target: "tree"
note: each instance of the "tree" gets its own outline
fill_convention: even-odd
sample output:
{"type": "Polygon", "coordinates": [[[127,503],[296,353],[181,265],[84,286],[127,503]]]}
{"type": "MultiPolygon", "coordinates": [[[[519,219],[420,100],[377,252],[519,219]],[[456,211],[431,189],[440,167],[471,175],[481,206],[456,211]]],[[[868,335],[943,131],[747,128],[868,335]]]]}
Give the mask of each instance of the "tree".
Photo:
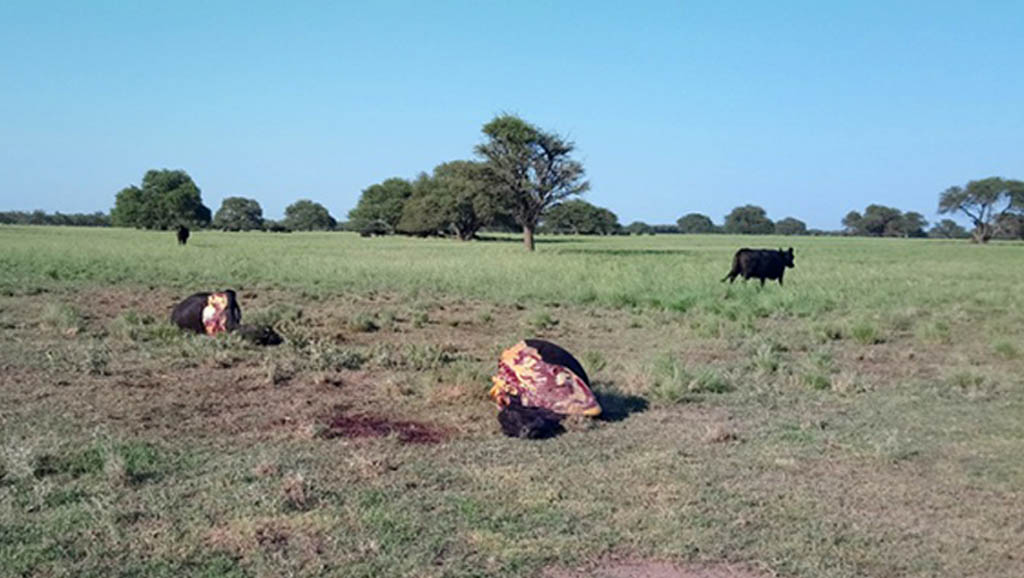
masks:
{"type": "Polygon", "coordinates": [[[1024,239],[1024,214],[1018,214],[1008,213],[1000,216],[996,221],[995,234],[996,237],[1013,239],[1024,239]]]}
{"type": "Polygon", "coordinates": [[[770,234],[774,232],[774,225],[771,220],[767,217],[764,209],[758,206],[752,205],[747,205],[734,208],[730,214],[726,216],[724,226],[724,232],[731,234],[770,234]]]}
{"type": "Polygon", "coordinates": [[[143,178],[142,187],[130,186],[117,193],[114,208],[111,212],[111,219],[114,226],[154,229],[167,229],[182,224],[198,227],[207,225],[210,221],[210,210],[202,203],[200,190],[184,170],[148,170],[143,178]]]}
{"type": "Polygon", "coordinates": [[[678,219],[677,224],[679,232],[686,234],[703,234],[716,232],[716,228],[711,218],[703,214],[697,213],[690,213],[678,219]]]}
{"type": "Polygon", "coordinates": [[[965,187],[953,186],[941,193],[939,203],[939,214],[946,214],[960,212],[970,218],[973,224],[972,239],[974,243],[987,243],[995,234],[997,221],[1005,215],[1024,212],[1024,182],[1017,180],[1006,180],[999,177],[988,178],[969,182],[965,187]]]}
{"type": "Polygon", "coordinates": [[[331,230],[336,226],[336,222],[325,207],[310,200],[302,199],[288,206],[285,210],[285,217],[283,224],[286,229],[297,231],[326,230],[331,230]]]}
{"type": "Polygon", "coordinates": [[[806,224],[801,220],[791,217],[787,217],[775,223],[774,228],[775,234],[782,235],[804,235],[808,234],[806,224]]]}
{"type": "Polygon", "coordinates": [[[901,218],[892,227],[899,236],[908,237],[925,237],[926,234],[924,230],[928,223],[926,219],[919,212],[909,211],[902,214],[901,218]]]}
{"type": "Polygon", "coordinates": [[[969,237],[968,232],[961,226],[951,219],[944,219],[935,224],[929,232],[929,237],[940,238],[965,238],[969,237]]]}
{"type": "Polygon", "coordinates": [[[495,184],[487,166],[482,163],[470,161],[453,161],[436,166],[431,177],[422,173],[412,185],[412,194],[404,204],[401,218],[396,227],[398,231],[416,235],[451,234],[461,240],[470,240],[484,227],[492,223],[503,210],[502,197],[497,193],[495,184]]]}
{"type": "Polygon", "coordinates": [[[510,213],[523,229],[525,248],[534,251],[534,232],[541,217],[546,209],[572,196],[580,194],[589,189],[589,182],[582,179],[585,173],[582,164],[570,157],[575,145],[556,134],[543,131],[514,115],[504,114],[496,117],[482,127],[488,141],[477,146],[476,151],[486,162],[507,201],[510,213]]]}
{"type": "Polygon", "coordinates": [[[631,235],[637,235],[654,234],[653,228],[649,225],[641,221],[635,221],[626,226],[624,230],[631,235]]]}
{"type": "Polygon", "coordinates": [[[606,235],[618,233],[621,228],[616,215],[611,211],[602,207],[598,207],[580,199],[573,199],[551,207],[545,214],[543,218],[543,228],[545,232],[568,234],[597,235],[606,235]]]}
{"type": "Polygon", "coordinates": [[[256,200],[239,197],[228,197],[223,200],[221,207],[213,218],[213,226],[220,229],[230,231],[258,230],[263,228],[263,221],[262,208],[256,200]]]}
{"type": "Polygon", "coordinates": [[[847,234],[863,236],[917,237],[925,236],[924,227],[928,225],[922,214],[912,211],[905,213],[896,208],[871,203],[865,210],[862,216],[858,211],[850,211],[844,218],[842,222],[847,234]]]}
{"type": "Polygon", "coordinates": [[[851,211],[842,219],[842,223],[845,233],[852,235],[858,235],[861,229],[861,222],[863,218],[861,214],[857,211],[851,211]]]}
{"type": "Polygon", "coordinates": [[[407,180],[395,177],[370,186],[363,190],[359,201],[356,207],[349,211],[349,227],[360,232],[372,231],[387,234],[394,233],[402,216],[405,202],[412,195],[413,189],[412,184],[407,180]]]}

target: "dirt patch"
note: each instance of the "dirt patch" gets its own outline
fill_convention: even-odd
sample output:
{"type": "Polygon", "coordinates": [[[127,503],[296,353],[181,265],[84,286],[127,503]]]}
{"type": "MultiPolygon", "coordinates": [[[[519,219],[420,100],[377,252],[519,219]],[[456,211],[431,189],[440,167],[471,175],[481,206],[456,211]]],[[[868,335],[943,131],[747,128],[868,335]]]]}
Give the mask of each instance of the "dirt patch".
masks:
{"type": "Polygon", "coordinates": [[[618,562],[606,563],[597,567],[584,570],[549,570],[542,575],[546,578],[703,578],[768,578],[769,574],[752,570],[747,566],[731,564],[674,564],[663,562],[634,562],[618,562]]]}
{"type": "Polygon", "coordinates": [[[317,435],[324,439],[331,439],[340,437],[351,438],[373,438],[386,437],[394,435],[403,443],[420,444],[437,444],[448,438],[448,432],[444,429],[417,421],[399,421],[373,415],[361,414],[352,415],[345,412],[344,408],[337,408],[335,413],[323,420],[325,428],[317,435]]]}

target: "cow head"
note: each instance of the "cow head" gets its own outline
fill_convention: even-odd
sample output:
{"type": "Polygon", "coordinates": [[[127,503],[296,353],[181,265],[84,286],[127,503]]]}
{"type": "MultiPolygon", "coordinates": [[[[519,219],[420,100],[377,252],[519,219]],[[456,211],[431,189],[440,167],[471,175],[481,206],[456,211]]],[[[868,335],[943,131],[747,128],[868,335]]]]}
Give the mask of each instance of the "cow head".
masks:
{"type": "Polygon", "coordinates": [[[791,246],[787,251],[783,251],[780,247],[779,252],[783,258],[786,267],[791,268],[795,268],[794,259],[794,254],[793,249],[791,246]]]}

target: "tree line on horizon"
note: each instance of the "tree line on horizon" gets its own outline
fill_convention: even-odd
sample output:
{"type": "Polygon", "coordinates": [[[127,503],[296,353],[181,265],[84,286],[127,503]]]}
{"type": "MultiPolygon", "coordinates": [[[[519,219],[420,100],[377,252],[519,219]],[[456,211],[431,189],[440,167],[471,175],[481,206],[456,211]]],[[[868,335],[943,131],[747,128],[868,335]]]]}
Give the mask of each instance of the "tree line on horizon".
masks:
{"type": "Polygon", "coordinates": [[[203,204],[199,187],[184,170],[148,170],[139,186],[131,185],[118,192],[109,217],[99,212],[90,215],[16,211],[0,212],[0,223],[128,227],[165,230],[182,225],[234,231],[272,231],[349,230],[365,236],[400,234],[415,236],[445,236],[468,241],[484,231],[520,232],[525,246],[532,251],[534,233],[593,235],[695,234],[826,235],[967,238],[982,244],[993,238],[1024,238],[1024,182],[994,177],[968,182],[965,187],[953,186],[939,195],[939,214],[964,214],[974,226],[971,232],[947,217],[926,230],[928,223],[921,213],[870,203],[863,212],[851,211],[842,219],[842,231],[809,230],[804,222],[792,216],[773,222],[762,207],[750,204],[734,208],[718,226],[708,215],[694,212],[682,216],[673,224],[648,224],[638,220],[623,227],[614,212],[577,197],[590,188],[582,164],[571,157],[576,145],[553,132],[544,131],[514,115],[501,114],[481,128],[486,140],[473,149],[479,160],[456,160],[438,164],[430,173],[422,172],[413,180],[392,177],[363,189],[357,205],[348,212],[348,222],[339,223],[322,204],[303,198],[287,206],[283,220],[266,219],[257,200],[238,196],[226,197],[215,214],[203,204]]]}

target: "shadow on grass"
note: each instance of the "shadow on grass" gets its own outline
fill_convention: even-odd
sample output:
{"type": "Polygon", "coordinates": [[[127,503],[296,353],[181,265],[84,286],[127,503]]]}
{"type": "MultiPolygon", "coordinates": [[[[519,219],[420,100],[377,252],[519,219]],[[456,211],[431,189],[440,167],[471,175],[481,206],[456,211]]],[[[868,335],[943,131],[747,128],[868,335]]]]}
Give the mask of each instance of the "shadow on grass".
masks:
{"type": "Polygon", "coordinates": [[[615,391],[594,392],[603,411],[599,417],[602,421],[613,422],[618,422],[624,420],[634,413],[641,413],[647,410],[649,406],[648,401],[644,398],[635,395],[625,394],[615,391]]]}
{"type": "MultiPolygon", "coordinates": [[[[591,242],[591,239],[585,239],[577,237],[567,238],[535,237],[534,242],[539,245],[563,243],[582,243],[591,242]]],[[[518,236],[512,237],[496,237],[481,235],[474,239],[481,242],[489,242],[510,243],[523,244],[522,238],[518,236]]]]}
{"type": "Polygon", "coordinates": [[[692,254],[696,252],[689,249],[582,249],[564,248],[557,251],[560,254],[579,254],[615,256],[632,256],[655,255],[673,255],[692,254]]]}

